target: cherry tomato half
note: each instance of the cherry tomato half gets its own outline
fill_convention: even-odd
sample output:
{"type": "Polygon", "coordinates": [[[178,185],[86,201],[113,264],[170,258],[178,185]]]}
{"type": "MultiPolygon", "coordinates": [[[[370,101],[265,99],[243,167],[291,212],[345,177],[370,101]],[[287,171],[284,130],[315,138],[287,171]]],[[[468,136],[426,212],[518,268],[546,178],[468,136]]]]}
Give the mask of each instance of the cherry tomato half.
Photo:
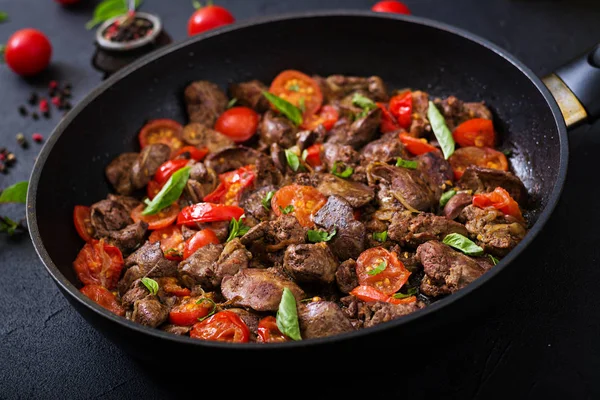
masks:
{"type": "Polygon", "coordinates": [[[169,314],[169,322],[176,325],[183,326],[191,326],[198,322],[198,319],[204,317],[210,313],[214,307],[214,303],[205,298],[199,297],[190,297],[183,300],[177,305],[172,308],[169,314]]]}
{"type": "Polygon", "coordinates": [[[523,220],[523,218],[519,205],[503,187],[496,187],[492,193],[478,194],[473,196],[472,204],[477,207],[484,208],[492,207],[499,210],[505,214],[510,215],[520,220],[523,220]]]}
{"type": "Polygon", "coordinates": [[[175,277],[165,277],[161,278],[156,278],[160,286],[165,293],[176,296],[181,297],[190,296],[191,290],[187,288],[180,286],[178,279],[175,277]]]}
{"type": "Polygon", "coordinates": [[[152,243],[159,241],[162,252],[167,259],[179,261],[183,259],[184,241],[180,226],[171,225],[164,228],[155,230],[150,235],[148,240],[152,243]]]}
{"type": "Polygon", "coordinates": [[[387,104],[380,102],[376,102],[377,106],[382,110],[382,115],[380,125],[380,129],[382,133],[387,133],[396,131],[401,129],[396,119],[389,110],[387,104]]]}
{"type": "Polygon", "coordinates": [[[123,316],[125,315],[125,310],[120,304],[116,298],[114,294],[104,287],[98,285],[92,284],[88,284],[81,288],[80,292],[93,301],[116,315],[123,316]]]}
{"type": "Polygon", "coordinates": [[[47,68],[50,62],[52,51],[52,47],[50,42],[44,34],[38,30],[32,29],[23,29],[15,32],[9,39],[4,50],[4,56],[6,64],[16,73],[23,76],[31,76],[37,74],[47,68]]]}
{"type": "Polygon", "coordinates": [[[247,141],[256,133],[260,117],[258,113],[249,107],[237,106],[229,109],[222,113],[217,120],[214,127],[215,130],[227,136],[237,143],[241,143],[247,141]]]}
{"type": "Polygon", "coordinates": [[[209,244],[219,244],[220,242],[214,231],[210,229],[204,229],[197,232],[190,238],[185,242],[183,254],[183,258],[186,259],[189,257],[199,249],[209,244]]]}
{"type": "Polygon", "coordinates": [[[258,336],[257,341],[263,343],[285,342],[289,340],[287,336],[282,333],[279,329],[276,322],[276,318],[272,316],[268,316],[261,319],[258,324],[258,336]]]}
{"type": "Polygon", "coordinates": [[[409,129],[411,125],[412,121],[412,113],[413,105],[412,94],[410,91],[391,97],[389,104],[389,110],[396,119],[400,127],[405,129],[409,129]]]}
{"type": "Polygon", "coordinates": [[[475,118],[466,121],[459,125],[452,133],[454,140],[462,147],[474,146],[479,147],[493,147],[495,143],[495,134],[493,124],[491,120],[480,118],[475,118]]]}
{"type": "Polygon", "coordinates": [[[146,189],[148,198],[151,200],[159,193],[162,188],[163,185],[153,180],[151,180],[148,184],[146,189]]]}
{"type": "Polygon", "coordinates": [[[354,296],[363,301],[368,302],[372,302],[379,301],[386,302],[394,304],[405,304],[412,303],[416,301],[416,296],[411,296],[401,299],[397,299],[392,296],[387,295],[371,286],[366,285],[358,286],[348,293],[354,296]]]}
{"type": "Polygon", "coordinates": [[[159,166],[154,176],[154,181],[155,181],[162,186],[163,184],[167,182],[170,177],[178,170],[184,167],[188,164],[189,160],[185,159],[172,159],[174,160],[169,160],[159,166]]]}
{"type": "Polygon", "coordinates": [[[73,264],[76,273],[80,281],[86,285],[99,285],[104,287],[109,290],[115,288],[118,282],[124,263],[121,252],[117,247],[106,244],[103,239],[98,241],[94,240],[85,244],[77,256],[73,264]]]}
{"type": "Polygon", "coordinates": [[[315,188],[311,186],[306,186],[294,184],[280,188],[273,196],[271,202],[272,209],[278,217],[285,213],[294,215],[302,226],[309,227],[313,227],[314,223],[311,217],[326,203],[327,199],[324,195],[315,188]]]}
{"type": "Polygon", "coordinates": [[[219,175],[220,183],[214,191],[206,195],[203,200],[212,203],[219,203],[229,205],[238,205],[240,199],[244,190],[249,187],[253,183],[256,176],[254,165],[247,165],[236,170],[227,172],[219,175]]]}
{"type": "Polygon", "coordinates": [[[470,165],[474,165],[486,168],[508,171],[508,162],[505,155],[503,153],[488,147],[480,147],[470,146],[468,147],[463,147],[458,149],[450,156],[448,160],[452,167],[454,172],[455,179],[460,179],[466,168],[470,165]]]}
{"type": "Polygon", "coordinates": [[[356,271],[358,279],[360,285],[364,285],[371,286],[388,296],[398,291],[407,281],[411,273],[407,270],[394,252],[391,252],[382,247],[378,247],[368,249],[361,253],[357,260],[356,271]]]}
{"type": "Polygon", "coordinates": [[[310,115],[303,119],[303,123],[299,126],[303,129],[308,130],[312,130],[316,129],[319,125],[323,125],[324,129],[328,131],[335,125],[339,118],[339,114],[336,108],[329,105],[324,105],[318,113],[310,115]]]}
{"type": "Polygon", "coordinates": [[[198,339],[228,342],[248,342],[250,334],[249,329],[245,323],[241,319],[238,315],[230,311],[221,311],[202,321],[194,324],[190,332],[190,337],[198,339]]]}
{"type": "Polygon", "coordinates": [[[414,155],[419,155],[427,153],[436,150],[436,148],[428,143],[427,140],[413,137],[405,133],[400,133],[399,136],[400,140],[404,145],[409,152],[414,155]]]}
{"type": "Polygon", "coordinates": [[[235,19],[229,11],[222,7],[214,5],[207,5],[196,10],[189,19],[187,28],[189,37],[208,30],[235,22],[235,19]]]}
{"type": "Polygon", "coordinates": [[[179,206],[175,203],[170,206],[164,209],[153,215],[143,215],[142,213],[146,206],[142,204],[132,210],[131,215],[130,215],[134,222],[145,221],[148,225],[148,229],[153,230],[164,228],[172,224],[176,220],[179,213],[179,206]]]}
{"type": "Polygon", "coordinates": [[[385,1],[381,1],[375,4],[371,9],[373,11],[379,12],[394,13],[410,15],[411,13],[408,7],[403,3],[399,1],[393,0],[387,0],[385,1]]]}
{"type": "Polygon", "coordinates": [[[180,155],[189,154],[189,158],[190,158],[196,161],[201,161],[209,152],[208,148],[198,148],[194,146],[185,146],[180,149],[174,154],[173,158],[180,156],[180,155]]]}
{"type": "Polygon", "coordinates": [[[305,160],[310,166],[315,167],[322,165],[322,161],[320,157],[320,154],[323,148],[321,144],[314,144],[306,149],[306,156],[305,160]]]}
{"type": "Polygon", "coordinates": [[[183,126],[177,122],[171,119],[157,119],[150,121],[143,126],[139,133],[138,137],[141,148],[144,148],[147,144],[162,143],[169,145],[174,153],[184,145],[182,138],[183,126]]]}
{"type": "Polygon", "coordinates": [[[79,235],[84,241],[89,242],[93,239],[94,229],[91,223],[91,211],[90,207],[79,205],[74,207],[73,217],[76,230],[79,235]]]}
{"type": "Polygon", "coordinates": [[[304,118],[316,113],[321,107],[323,100],[323,96],[319,85],[311,78],[307,75],[299,71],[293,70],[285,70],[278,75],[273,81],[270,87],[269,91],[274,94],[286,100],[300,109],[304,108],[303,114],[304,118]]]}
{"type": "Polygon", "coordinates": [[[238,219],[244,214],[244,209],[237,206],[233,206],[227,205],[202,202],[184,208],[177,217],[177,225],[188,224],[195,225],[196,222],[203,222],[229,221],[233,218],[238,219]]]}

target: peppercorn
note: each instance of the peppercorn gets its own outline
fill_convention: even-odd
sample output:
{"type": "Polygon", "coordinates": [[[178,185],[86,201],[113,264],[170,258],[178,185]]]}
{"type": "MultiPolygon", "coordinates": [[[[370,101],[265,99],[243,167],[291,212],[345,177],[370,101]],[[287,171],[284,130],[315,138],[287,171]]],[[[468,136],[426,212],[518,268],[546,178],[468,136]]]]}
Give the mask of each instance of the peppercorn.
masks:
{"type": "Polygon", "coordinates": [[[14,153],[8,153],[6,157],[5,165],[10,166],[16,161],[16,157],[14,153]]]}
{"type": "Polygon", "coordinates": [[[40,101],[39,106],[39,108],[40,112],[45,113],[49,111],[49,107],[48,100],[44,98],[40,101]]]}
{"type": "Polygon", "coordinates": [[[52,89],[56,89],[58,86],[58,82],[55,80],[53,80],[49,82],[49,88],[52,89]]]}
{"type": "Polygon", "coordinates": [[[37,142],[39,143],[42,142],[43,138],[43,136],[39,133],[35,133],[32,135],[32,139],[37,142]]]}
{"type": "Polygon", "coordinates": [[[24,135],[22,133],[18,133],[16,136],[17,143],[23,148],[26,148],[27,146],[27,142],[24,135]]]}
{"type": "Polygon", "coordinates": [[[49,111],[45,111],[43,114],[43,116],[47,119],[51,118],[50,117],[50,113],[49,111]]]}
{"type": "Polygon", "coordinates": [[[64,88],[61,93],[63,97],[67,98],[71,97],[71,89],[69,88],[64,88]]]}
{"type": "Polygon", "coordinates": [[[18,109],[20,114],[23,116],[27,116],[28,114],[28,112],[25,106],[21,105],[18,109]]]}
{"type": "Polygon", "coordinates": [[[53,105],[60,108],[61,104],[61,98],[58,96],[53,96],[51,100],[53,105]]]}
{"type": "Polygon", "coordinates": [[[0,173],[6,173],[8,172],[6,167],[3,162],[2,164],[0,161],[0,173]]]}
{"type": "Polygon", "coordinates": [[[32,117],[34,120],[38,120],[39,119],[39,115],[35,112],[32,113],[32,117]]]}
{"type": "Polygon", "coordinates": [[[67,101],[65,101],[64,103],[63,101],[62,108],[65,110],[70,110],[72,107],[71,103],[67,101]]]}
{"type": "Polygon", "coordinates": [[[37,105],[39,99],[37,93],[33,92],[31,92],[28,101],[28,103],[33,106],[36,105],[37,105]]]}

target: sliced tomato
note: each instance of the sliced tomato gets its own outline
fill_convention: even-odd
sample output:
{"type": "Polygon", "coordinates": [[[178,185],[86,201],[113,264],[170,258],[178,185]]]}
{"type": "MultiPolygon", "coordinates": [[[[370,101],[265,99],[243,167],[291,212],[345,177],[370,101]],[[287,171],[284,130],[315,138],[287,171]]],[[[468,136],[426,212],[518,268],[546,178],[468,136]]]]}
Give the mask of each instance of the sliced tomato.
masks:
{"type": "Polygon", "coordinates": [[[93,240],[85,244],[77,256],[73,264],[76,273],[80,281],[85,285],[100,285],[110,290],[116,287],[124,264],[122,253],[117,247],[106,244],[102,238],[100,241],[93,240]]]}
{"type": "Polygon", "coordinates": [[[378,101],[377,105],[382,111],[381,123],[380,124],[380,129],[382,133],[387,133],[397,131],[401,129],[396,119],[391,113],[388,108],[386,104],[378,101]]]}
{"type": "Polygon", "coordinates": [[[391,252],[382,247],[378,247],[368,249],[361,253],[357,260],[356,271],[358,279],[360,285],[365,285],[373,287],[388,296],[396,292],[405,284],[409,277],[410,273],[394,252],[391,252]]]}
{"type": "Polygon", "coordinates": [[[322,161],[320,155],[323,147],[322,144],[314,144],[306,149],[306,156],[305,160],[310,166],[315,167],[322,165],[322,161]]]}
{"type": "Polygon", "coordinates": [[[389,296],[371,286],[366,285],[358,286],[348,293],[354,296],[363,301],[368,302],[372,302],[379,301],[386,302],[394,304],[407,304],[411,303],[416,302],[416,296],[411,296],[401,299],[397,299],[392,296],[389,296]]]}
{"type": "Polygon", "coordinates": [[[456,127],[452,134],[455,141],[462,147],[474,146],[479,147],[493,147],[495,143],[496,137],[492,121],[487,119],[479,118],[475,118],[466,121],[456,127]]]}
{"type": "Polygon", "coordinates": [[[247,165],[236,170],[224,173],[219,176],[220,183],[215,190],[204,197],[204,201],[212,203],[219,203],[229,205],[238,205],[239,201],[244,190],[250,186],[253,183],[256,176],[255,166],[251,165],[247,165]]]}
{"type": "Polygon", "coordinates": [[[257,341],[262,343],[285,342],[289,340],[287,336],[282,333],[279,329],[276,322],[276,318],[273,316],[268,316],[261,319],[258,324],[258,336],[257,341]]]}
{"type": "Polygon", "coordinates": [[[169,160],[159,166],[154,176],[154,181],[161,185],[167,182],[170,177],[178,170],[184,167],[188,164],[189,160],[185,159],[172,159],[174,160],[169,160]]]}
{"type": "Polygon", "coordinates": [[[157,281],[159,281],[159,284],[163,291],[168,294],[180,297],[191,296],[191,290],[187,288],[180,286],[178,279],[174,277],[165,277],[163,278],[157,278],[157,281]]]}
{"type": "Polygon", "coordinates": [[[148,198],[151,200],[159,193],[162,188],[163,185],[153,180],[151,180],[148,184],[146,189],[148,198]]]}
{"type": "Polygon", "coordinates": [[[419,155],[427,153],[436,150],[436,148],[428,143],[426,139],[422,139],[413,137],[405,133],[400,133],[399,136],[400,140],[404,145],[409,152],[414,155],[419,155]]]}
{"type": "Polygon", "coordinates": [[[177,217],[177,225],[185,224],[189,224],[193,225],[198,222],[204,223],[205,222],[229,221],[233,218],[238,219],[244,214],[244,209],[237,206],[232,206],[205,202],[199,203],[184,208],[177,217]]]}
{"type": "Polygon", "coordinates": [[[302,226],[309,227],[313,227],[314,223],[311,217],[326,203],[327,199],[324,195],[315,188],[311,186],[306,186],[294,184],[280,188],[273,196],[271,202],[272,209],[277,216],[281,216],[283,213],[294,215],[302,226]]]}
{"type": "Polygon", "coordinates": [[[453,169],[455,179],[460,179],[466,168],[471,165],[474,165],[486,168],[508,171],[508,162],[505,155],[503,153],[488,147],[480,147],[470,146],[468,147],[463,147],[458,149],[450,156],[448,160],[453,169]]]}
{"type": "Polygon", "coordinates": [[[148,225],[148,229],[153,230],[164,228],[172,224],[176,220],[179,213],[179,207],[176,202],[170,206],[165,208],[157,213],[153,215],[143,215],[142,213],[146,206],[142,204],[132,210],[130,217],[135,221],[133,222],[145,221],[148,225]]]}
{"type": "Polygon", "coordinates": [[[159,241],[161,249],[165,257],[166,258],[172,260],[179,261],[183,259],[184,241],[180,226],[175,225],[171,225],[164,228],[154,230],[149,237],[149,241],[152,243],[159,241]]]}
{"type": "Polygon", "coordinates": [[[323,125],[324,129],[328,131],[332,128],[339,119],[339,114],[336,108],[329,105],[324,105],[318,113],[310,115],[304,118],[303,122],[300,127],[306,130],[312,130],[316,129],[319,125],[323,125]]]}
{"type": "Polygon", "coordinates": [[[486,208],[491,207],[499,210],[506,215],[510,215],[520,220],[524,220],[519,205],[503,187],[496,187],[492,193],[478,194],[473,196],[472,204],[477,207],[482,208],[486,208]]]}
{"type": "Polygon", "coordinates": [[[250,334],[248,326],[242,320],[238,315],[230,311],[221,311],[200,322],[195,323],[190,332],[190,337],[205,340],[229,342],[248,342],[250,334]]]}
{"type": "Polygon", "coordinates": [[[219,244],[220,242],[214,231],[210,229],[204,229],[197,232],[190,238],[185,242],[183,254],[183,258],[186,259],[189,257],[199,249],[209,244],[219,244]]]}
{"type": "Polygon", "coordinates": [[[274,94],[286,100],[300,109],[304,108],[303,115],[305,118],[317,112],[321,107],[323,100],[323,96],[320,88],[316,81],[311,78],[307,75],[297,70],[285,70],[278,75],[273,81],[270,87],[269,91],[274,94]]]}
{"type": "Polygon", "coordinates": [[[120,316],[125,316],[125,309],[121,305],[114,294],[107,289],[105,287],[93,284],[88,284],[81,288],[80,291],[83,294],[99,305],[113,313],[120,316]]]}
{"type": "Polygon", "coordinates": [[[208,148],[198,148],[194,146],[184,146],[176,152],[173,156],[173,158],[184,155],[189,155],[189,157],[186,156],[185,158],[190,158],[196,161],[200,161],[204,159],[204,158],[209,152],[208,148]]]}
{"type": "Polygon", "coordinates": [[[84,241],[89,242],[93,239],[92,235],[94,234],[94,228],[91,223],[91,211],[90,207],[79,205],[74,207],[73,217],[76,230],[79,235],[84,241]]]}
{"type": "Polygon", "coordinates": [[[214,302],[202,297],[191,297],[182,299],[181,303],[173,307],[169,313],[169,322],[176,325],[183,326],[191,326],[198,322],[198,319],[207,316],[215,307],[214,302]]]}
{"type": "Polygon", "coordinates": [[[392,97],[389,102],[389,110],[391,114],[395,117],[400,127],[405,129],[409,129],[412,123],[412,112],[413,106],[412,93],[408,91],[392,97]]]}
{"type": "Polygon", "coordinates": [[[258,125],[260,118],[259,114],[251,108],[242,106],[234,107],[227,110],[220,115],[215,124],[214,129],[219,132],[227,136],[237,143],[241,143],[250,139],[257,131],[258,125]]]}
{"type": "Polygon", "coordinates": [[[157,120],[152,120],[145,124],[140,131],[138,137],[141,148],[143,148],[149,144],[162,143],[169,145],[174,152],[180,149],[184,144],[182,137],[183,128],[181,124],[171,119],[155,119],[157,120]]]}

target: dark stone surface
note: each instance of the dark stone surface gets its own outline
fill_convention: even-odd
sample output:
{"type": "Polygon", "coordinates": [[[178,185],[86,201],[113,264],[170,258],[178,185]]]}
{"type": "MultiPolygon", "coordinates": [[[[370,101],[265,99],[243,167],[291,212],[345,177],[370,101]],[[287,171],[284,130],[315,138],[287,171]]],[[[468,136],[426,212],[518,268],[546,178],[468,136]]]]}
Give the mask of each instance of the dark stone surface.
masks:
{"type": "MultiPolygon", "coordinates": [[[[146,365],[135,360],[100,335],[72,309],[46,273],[27,236],[17,239],[0,236],[0,399],[179,398],[185,389],[195,390],[198,395],[222,395],[228,397],[245,387],[247,395],[282,396],[305,393],[316,399],[325,393],[350,398],[368,396],[372,399],[407,398],[569,398],[600,398],[600,384],[596,378],[600,365],[600,324],[596,281],[600,281],[598,234],[594,224],[600,221],[599,188],[588,175],[597,168],[600,126],[584,126],[571,134],[569,171],[563,198],[545,229],[518,261],[507,270],[497,301],[480,316],[445,327],[415,349],[411,343],[390,343],[387,362],[338,367],[334,360],[318,360],[303,368],[303,374],[317,378],[314,385],[299,384],[295,373],[274,382],[266,372],[264,380],[246,387],[244,371],[253,367],[232,361],[230,370],[211,370],[210,360],[200,360],[184,380],[169,372],[186,354],[175,354],[171,366],[146,365]],[[330,368],[347,370],[345,378],[325,379],[330,368]],[[327,382],[318,393],[315,384],[327,382]]],[[[595,44],[600,36],[600,2],[574,0],[406,0],[414,14],[447,22],[481,35],[513,53],[541,76],[595,44]]],[[[83,28],[96,2],[83,0],[83,5],[66,10],[49,0],[0,0],[0,9],[9,13],[11,20],[0,25],[0,42],[4,42],[14,30],[29,26],[44,30],[55,45],[52,68],[41,76],[27,81],[14,76],[6,67],[0,67],[0,145],[14,150],[19,160],[8,175],[0,175],[0,188],[28,178],[40,145],[30,141],[29,149],[19,149],[13,136],[22,131],[27,137],[38,131],[47,137],[61,117],[55,113],[50,120],[23,119],[16,110],[34,88],[45,89],[49,78],[73,83],[74,103],[100,82],[102,76],[89,65],[94,51],[93,34],[83,28]]],[[[368,9],[374,0],[313,0],[295,1],[273,0],[219,0],[241,20],[254,16],[302,10],[344,8],[368,9]]],[[[185,37],[187,17],[193,10],[188,0],[147,0],[142,9],[160,14],[169,33],[176,41],[185,37]]],[[[23,205],[2,206],[2,212],[17,220],[24,215],[23,205]]],[[[272,368],[282,370],[294,360],[283,360],[272,368]]],[[[435,52],[435,44],[423,44],[435,52]]]]}

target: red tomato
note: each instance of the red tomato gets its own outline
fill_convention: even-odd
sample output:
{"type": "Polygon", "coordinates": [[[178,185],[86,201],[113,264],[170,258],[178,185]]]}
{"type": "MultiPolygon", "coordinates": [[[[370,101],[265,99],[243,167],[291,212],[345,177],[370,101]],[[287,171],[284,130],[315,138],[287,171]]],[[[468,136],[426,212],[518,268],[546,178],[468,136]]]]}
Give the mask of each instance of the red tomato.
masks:
{"type": "Polygon", "coordinates": [[[314,223],[311,217],[326,203],[327,199],[324,195],[315,188],[311,186],[306,186],[293,184],[280,188],[273,196],[271,202],[272,209],[277,216],[281,216],[285,212],[294,215],[302,226],[309,227],[313,227],[314,223]]]}
{"type": "Polygon", "coordinates": [[[150,121],[143,126],[138,135],[139,142],[142,149],[148,144],[161,143],[169,145],[174,153],[184,145],[182,138],[183,126],[177,122],[171,119],[158,119],[150,121]]]}
{"type": "Polygon", "coordinates": [[[159,284],[163,291],[168,294],[180,297],[190,296],[191,294],[190,289],[180,286],[177,278],[173,277],[166,277],[162,278],[158,278],[159,284]]]}
{"type": "Polygon", "coordinates": [[[322,150],[322,145],[320,144],[314,144],[306,149],[306,158],[305,160],[310,166],[315,167],[322,165],[322,161],[320,157],[320,154],[322,150]]]}
{"type": "Polygon", "coordinates": [[[495,143],[495,134],[493,124],[491,120],[480,118],[475,118],[466,121],[456,127],[452,134],[455,141],[462,147],[474,146],[479,147],[493,147],[495,143]]]}
{"type": "Polygon", "coordinates": [[[200,148],[200,149],[194,146],[185,146],[180,149],[174,154],[173,158],[180,156],[180,155],[189,154],[189,158],[190,158],[196,161],[201,161],[207,155],[209,151],[208,148],[200,148]]]}
{"type": "Polygon", "coordinates": [[[235,19],[229,11],[223,7],[212,5],[198,8],[190,18],[188,22],[188,35],[192,36],[208,30],[235,22],[235,19]]]}
{"type": "Polygon", "coordinates": [[[389,296],[385,294],[371,286],[366,285],[362,285],[355,288],[351,291],[349,293],[354,296],[363,301],[368,302],[372,302],[379,301],[386,302],[394,304],[406,304],[416,302],[416,296],[411,296],[401,299],[397,299],[392,296],[389,296]]]}
{"type": "Polygon", "coordinates": [[[229,221],[233,218],[238,219],[244,214],[244,209],[237,206],[233,206],[203,202],[185,207],[179,214],[177,218],[177,224],[192,224],[192,226],[197,222],[203,222],[229,221]]]}
{"type": "Polygon", "coordinates": [[[213,230],[209,229],[204,229],[197,232],[190,238],[185,242],[183,255],[183,259],[187,259],[189,257],[199,249],[209,244],[219,244],[220,242],[213,230]]]}
{"type": "Polygon", "coordinates": [[[377,106],[382,110],[382,114],[380,126],[381,133],[387,133],[396,131],[401,129],[396,119],[391,113],[385,103],[377,102],[377,106]]]}
{"type": "Polygon", "coordinates": [[[460,179],[466,168],[470,165],[474,165],[487,168],[508,171],[508,162],[504,154],[489,147],[480,147],[470,146],[468,147],[463,147],[458,149],[450,156],[448,160],[452,167],[454,172],[455,179],[460,179]]]}
{"type": "Polygon", "coordinates": [[[80,291],[83,294],[99,305],[103,307],[113,313],[120,316],[125,316],[125,310],[120,304],[116,298],[114,294],[104,287],[98,285],[92,284],[88,284],[81,288],[80,291]]]}
{"type": "Polygon", "coordinates": [[[153,231],[149,237],[149,241],[152,243],[159,241],[162,252],[167,259],[179,261],[183,259],[184,241],[180,226],[172,225],[164,228],[153,231]]]}
{"type": "Polygon", "coordinates": [[[480,208],[485,208],[492,207],[499,210],[505,214],[510,215],[520,220],[523,220],[523,218],[519,205],[503,187],[496,187],[492,193],[478,194],[474,195],[472,202],[473,205],[480,208]]]}
{"type": "Polygon", "coordinates": [[[79,235],[84,241],[89,242],[93,239],[92,236],[94,233],[94,229],[91,223],[91,211],[90,207],[79,205],[74,207],[73,219],[74,217],[74,223],[76,230],[79,235]]]}
{"type": "Polygon", "coordinates": [[[99,241],[94,240],[85,244],[77,256],[73,264],[76,273],[80,281],[86,285],[100,285],[110,290],[116,287],[124,264],[124,261],[120,250],[116,247],[106,244],[103,239],[99,241]]]}
{"type": "Polygon", "coordinates": [[[147,188],[147,195],[151,201],[158,193],[159,193],[162,188],[163,185],[153,180],[151,180],[148,184],[146,190],[147,188]]]}
{"type": "Polygon", "coordinates": [[[142,213],[146,206],[142,204],[132,210],[130,217],[134,220],[134,222],[144,221],[144,222],[148,223],[148,229],[153,230],[164,228],[172,224],[177,218],[179,211],[179,206],[175,203],[170,206],[164,209],[153,215],[143,215],[142,213]]]}
{"type": "Polygon", "coordinates": [[[260,117],[258,113],[249,107],[237,106],[229,109],[222,113],[217,120],[214,127],[215,130],[231,138],[234,142],[239,143],[247,141],[256,133],[260,117]]]}
{"type": "Polygon", "coordinates": [[[62,5],[72,5],[78,3],[79,3],[80,0],[54,0],[58,3],[62,5]]]}
{"type": "Polygon", "coordinates": [[[303,119],[303,123],[299,126],[303,129],[308,130],[312,130],[316,129],[319,125],[323,125],[323,126],[328,132],[335,124],[339,118],[339,114],[336,108],[329,105],[324,105],[319,112],[320,113],[310,115],[303,119]]]}
{"type": "Polygon", "coordinates": [[[274,94],[286,100],[297,107],[302,108],[301,103],[304,102],[304,109],[303,114],[304,118],[316,113],[321,107],[323,100],[322,92],[318,84],[311,78],[307,75],[299,71],[293,70],[285,70],[278,75],[273,81],[270,87],[269,91],[274,94]]]}
{"type": "Polygon", "coordinates": [[[174,160],[169,160],[159,166],[154,176],[154,181],[155,181],[162,186],[163,184],[167,182],[170,177],[178,170],[186,166],[189,160],[185,159],[172,159],[174,160]]]}
{"type": "Polygon", "coordinates": [[[405,129],[409,129],[412,123],[412,107],[413,109],[412,93],[410,91],[397,95],[391,98],[389,104],[389,109],[391,113],[396,119],[400,127],[405,129]]]}
{"type": "Polygon", "coordinates": [[[176,325],[185,326],[191,326],[198,322],[198,319],[204,317],[210,313],[215,306],[213,302],[201,297],[188,297],[190,298],[183,299],[181,303],[172,308],[169,314],[169,322],[176,325]]]}
{"type": "Polygon", "coordinates": [[[236,170],[224,173],[219,176],[220,183],[214,191],[206,195],[203,200],[206,202],[215,203],[219,203],[229,205],[238,205],[239,201],[244,190],[252,184],[256,176],[255,171],[255,167],[252,165],[247,165],[236,170]]]}
{"type": "Polygon", "coordinates": [[[400,133],[399,136],[400,140],[404,145],[409,152],[414,155],[419,155],[427,153],[436,150],[436,148],[428,143],[427,140],[413,137],[405,133],[400,133]]]}
{"type": "Polygon", "coordinates": [[[368,249],[361,253],[357,260],[356,271],[358,279],[360,285],[364,285],[371,286],[388,296],[398,291],[407,281],[411,273],[405,268],[403,263],[398,259],[396,253],[390,252],[382,247],[378,247],[368,249]],[[372,276],[373,271],[383,264],[385,268],[372,276]]]}
{"type": "Polygon", "coordinates": [[[51,59],[52,51],[52,47],[50,42],[44,34],[38,30],[28,28],[17,31],[9,38],[4,51],[5,63],[16,73],[23,76],[29,76],[37,74],[47,68],[51,59]]]}
{"type": "Polygon", "coordinates": [[[411,13],[408,7],[403,3],[399,1],[391,0],[387,0],[385,1],[381,1],[375,4],[371,9],[373,11],[379,12],[394,13],[410,15],[411,13]]]}
{"type": "Polygon", "coordinates": [[[250,334],[248,327],[241,319],[238,315],[230,311],[221,311],[202,321],[197,323],[192,328],[190,332],[190,337],[199,339],[216,341],[233,342],[248,342],[250,334]]]}
{"type": "Polygon", "coordinates": [[[288,341],[287,336],[282,333],[277,326],[276,322],[276,318],[272,316],[268,316],[263,318],[259,321],[258,328],[258,336],[257,341],[263,343],[284,342],[288,341]]]}

